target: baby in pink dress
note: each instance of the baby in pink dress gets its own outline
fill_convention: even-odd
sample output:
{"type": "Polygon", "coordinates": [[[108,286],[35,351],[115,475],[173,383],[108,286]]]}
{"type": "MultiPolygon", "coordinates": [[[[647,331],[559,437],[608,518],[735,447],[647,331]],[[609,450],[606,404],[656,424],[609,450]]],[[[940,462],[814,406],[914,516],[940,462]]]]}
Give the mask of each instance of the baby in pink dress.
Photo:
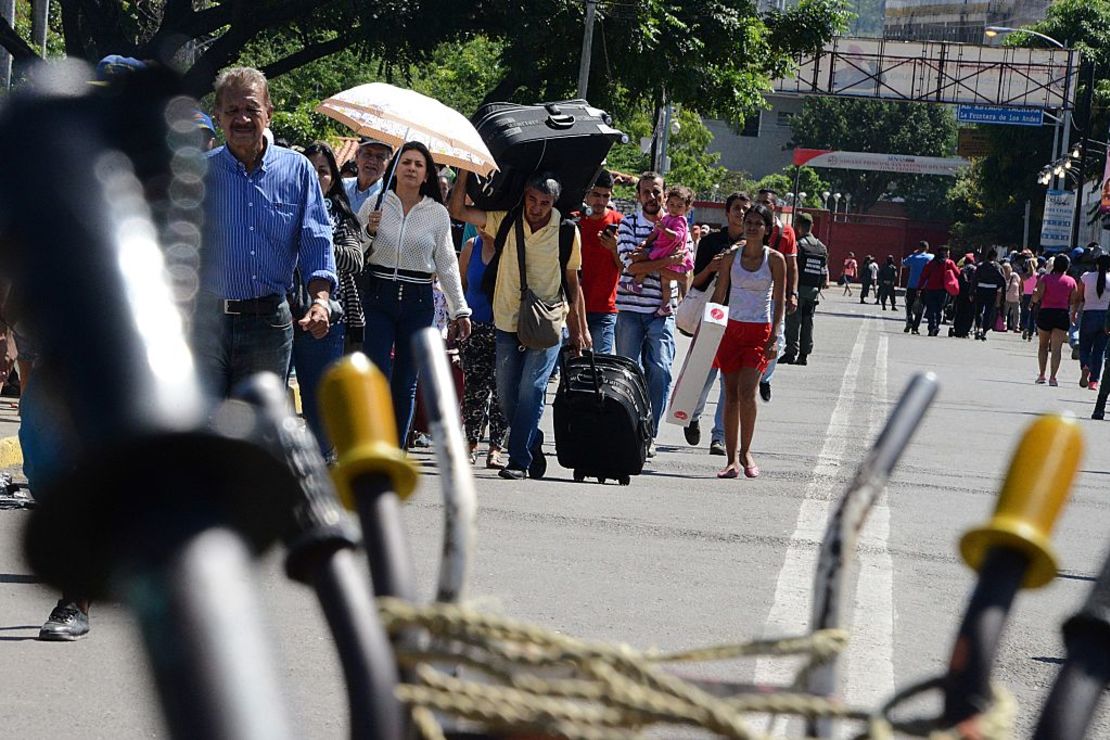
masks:
{"type": "MultiPolygon", "coordinates": [[[[686,215],[693,201],[693,193],[688,187],[678,186],[668,190],[665,203],[666,214],[657,221],[654,229],[638,248],[648,252],[648,259],[652,261],[664,259],[681,254],[684,260],[669,267],[672,272],[683,274],[689,273],[693,268],[693,258],[686,249],[688,234],[688,224],[686,215]]],[[[662,299],[656,315],[663,316],[672,314],[672,280],[661,279],[662,299]]],[[[636,289],[643,282],[645,275],[635,277],[636,289]]]]}

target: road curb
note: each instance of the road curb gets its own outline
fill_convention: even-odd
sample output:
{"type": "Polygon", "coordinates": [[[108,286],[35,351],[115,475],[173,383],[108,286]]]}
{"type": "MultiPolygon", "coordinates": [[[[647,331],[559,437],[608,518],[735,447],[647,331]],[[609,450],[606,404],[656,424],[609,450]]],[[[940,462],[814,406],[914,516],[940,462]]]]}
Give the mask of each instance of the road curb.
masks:
{"type": "Polygon", "coordinates": [[[0,437],[0,469],[4,469],[21,465],[23,462],[22,450],[17,436],[0,437]]]}

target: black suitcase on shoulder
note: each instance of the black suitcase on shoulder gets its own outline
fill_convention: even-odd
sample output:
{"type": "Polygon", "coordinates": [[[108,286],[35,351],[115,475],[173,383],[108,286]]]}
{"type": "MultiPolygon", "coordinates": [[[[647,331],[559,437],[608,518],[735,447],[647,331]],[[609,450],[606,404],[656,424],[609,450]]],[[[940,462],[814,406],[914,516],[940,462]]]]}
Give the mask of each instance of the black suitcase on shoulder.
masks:
{"type": "Polygon", "coordinates": [[[561,370],[559,386],[553,404],[556,453],[561,466],[574,470],[574,481],[583,481],[587,476],[596,477],[603,483],[609,478],[627,486],[630,476],[641,474],[651,439],[652,417],[644,375],[636,363],[626,358],[612,355],[599,355],[586,351],[581,357],[566,359],[561,370]]]}
{"type": "Polygon", "coordinates": [[[561,180],[562,193],[555,206],[565,216],[581,208],[584,196],[596,177],[612,145],[618,142],[627,142],[627,136],[613,127],[609,114],[590,106],[584,99],[526,106],[508,103],[489,103],[480,108],[471,119],[501,169],[487,178],[474,177],[469,180],[468,193],[477,207],[487,211],[509,210],[520,201],[526,181],[533,173],[551,171],[561,180]]]}

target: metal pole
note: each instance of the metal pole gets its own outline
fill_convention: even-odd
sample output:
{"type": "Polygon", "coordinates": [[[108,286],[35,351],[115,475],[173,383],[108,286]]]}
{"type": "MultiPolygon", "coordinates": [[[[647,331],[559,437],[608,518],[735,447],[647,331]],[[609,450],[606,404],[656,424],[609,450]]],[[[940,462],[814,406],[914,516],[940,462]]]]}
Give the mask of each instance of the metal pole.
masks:
{"type": "MultiPolygon", "coordinates": [[[[1055,118],[1053,134],[1053,142],[1051,160],[1049,161],[1055,163],[1059,156],[1059,142],[1061,130],[1061,121],[1063,116],[1062,112],[1058,110],[1055,118]]],[[[1050,188],[1054,189],[1058,188],[1058,177],[1053,173],[1051,180],[1050,188]]]]}
{"type": "Polygon", "coordinates": [[[46,55],[46,44],[49,10],[49,0],[32,0],[32,45],[44,59],[46,55]]]}
{"type": "MultiPolygon", "coordinates": [[[[1063,132],[1061,138],[1061,145],[1058,156],[1063,157],[1069,153],[1070,141],[1070,134],[1072,122],[1072,110],[1069,109],[1064,112],[1063,121],[1063,132]]],[[[1067,183],[1066,174],[1060,177],[1058,188],[1066,190],[1067,183]]]]}
{"type": "MultiPolygon", "coordinates": [[[[0,47],[0,91],[7,91],[11,85],[12,65],[13,57],[4,49],[0,47]]],[[[15,23],[15,0],[0,0],[0,17],[7,21],[10,26],[14,29],[15,23]]]]}
{"type": "Polygon", "coordinates": [[[1030,217],[1031,217],[1031,201],[1027,199],[1025,206],[1023,239],[1022,243],[1023,249],[1027,249],[1029,245],[1030,217]]]}
{"type": "Polygon", "coordinates": [[[1085,95],[1085,113],[1080,132],[1079,146],[1080,156],[1077,164],[1078,172],[1078,183],[1076,191],[1076,198],[1072,229],[1071,245],[1078,246],[1079,234],[1085,214],[1082,201],[1086,177],[1085,170],[1087,151],[1087,139],[1089,135],[1092,113],[1094,80],[1095,80],[1094,60],[1086,60],[1086,67],[1087,77],[1085,95]]]}
{"type": "Polygon", "coordinates": [[[661,140],[658,171],[665,177],[669,168],[670,159],[668,154],[671,124],[673,116],[673,107],[671,103],[667,102],[664,107],[663,112],[663,128],[661,134],[661,140]]]}
{"type": "Polygon", "coordinates": [[[586,99],[591,61],[593,32],[597,5],[597,0],[586,0],[585,26],[580,61],[577,94],[577,98],[586,99]]]}

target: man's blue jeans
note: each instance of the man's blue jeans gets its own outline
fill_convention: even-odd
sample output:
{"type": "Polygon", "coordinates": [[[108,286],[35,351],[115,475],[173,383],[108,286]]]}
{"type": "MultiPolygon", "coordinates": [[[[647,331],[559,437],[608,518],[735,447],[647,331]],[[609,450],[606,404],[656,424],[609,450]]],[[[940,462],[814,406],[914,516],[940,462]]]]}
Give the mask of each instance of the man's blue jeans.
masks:
{"type": "MultiPolygon", "coordinates": [[[[723,380],[719,385],[718,399],[711,436],[711,442],[724,442],[723,413],[725,405],[725,396],[723,380]]],[[[709,394],[713,385],[718,379],[720,374],[718,369],[712,368],[701,393],[697,404],[692,414],[692,421],[699,420],[705,408],[709,394]]]]}
{"type": "Polygon", "coordinates": [[[588,329],[592,339],[594,352],[601,354],[612,354],[615,346],[615,328],[618,314],[612,313],[588,312],[586,316],[588,329]]]}
{"type": "Polygon", "coordinates": [[[496,375],[497,389],[505,419],[509,422],[508,450],[510,467],[527,470],[532,461],[531,451],[544,410],[545,396],[548,380],[555,365],[561,348],[558,344],[550,348],[541,350],[523,348],[519,343],[517,334],[496,330],[496,375]]]}
{"type": "Polygon", "coordinates": [[[412,338],[419,331],[432,326],[434,322],[433,292],[431,284],[406,283],[369,276],[363,286],[363,305],[365,314],[364,351],[372,362],[389,378],[399,441],[403,449],[406,445],[415,409],[415,398],[418,371],[412,347],[412,338]]]}
{"type": "Polygon", "coordinates": [[[194,348],[199,377],[209,392],[224,399],[239,382],[259,372],[269,371],[281,378],[287,377],[293,340],[293,319],[288,303],[284,300],[268,315],[224,314],[222,299],[206,293],[198,297],[195,311],[194,348]]]}
{"type": "Polygon", "coordinates": [[[327,456],[332,447],[321,420],[318,407],[318,388],[325,370],[329,365],[342,357],[344,349],[346,325],[342,322],[330,327],[329,333],[320,339],[315,339],[307,332],[297,329],[294,338],[292,352],[292,365],[296,370],[303,414],[307,425],[317,441],[323,455],[327,456]]]}
{"type": "Polygon", "coordinates": [[[645,373],[653,418],[653,438],[658,435],[659,423],[667,402],[672,380],[672,367],[675,355],[674,316],[659,317],[652,313],[639,313],[631,311],[620,311],[618,315],[616,327],[616,349],[618,354],[638,362],[645,373]]]}

